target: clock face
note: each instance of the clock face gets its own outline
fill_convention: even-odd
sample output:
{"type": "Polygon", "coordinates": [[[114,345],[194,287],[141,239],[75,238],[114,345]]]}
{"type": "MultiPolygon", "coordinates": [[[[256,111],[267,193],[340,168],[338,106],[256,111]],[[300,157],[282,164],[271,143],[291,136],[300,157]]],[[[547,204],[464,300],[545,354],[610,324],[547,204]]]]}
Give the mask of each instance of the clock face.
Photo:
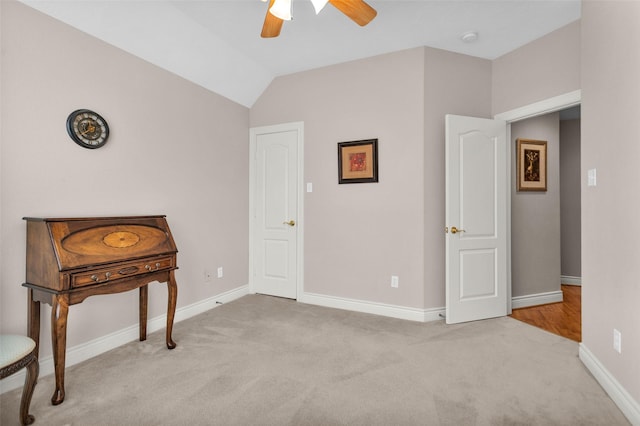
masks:
{"type": "Polygon", "coordinates": [[[67,119],[67,131],[70,137],[80,146],[90,149],[94,149],[99,148],[105,144],[109,135],[109,128],[107,122],[98,114],[90,110],[84,109],[80,109],[71,113],[67,119]]]}

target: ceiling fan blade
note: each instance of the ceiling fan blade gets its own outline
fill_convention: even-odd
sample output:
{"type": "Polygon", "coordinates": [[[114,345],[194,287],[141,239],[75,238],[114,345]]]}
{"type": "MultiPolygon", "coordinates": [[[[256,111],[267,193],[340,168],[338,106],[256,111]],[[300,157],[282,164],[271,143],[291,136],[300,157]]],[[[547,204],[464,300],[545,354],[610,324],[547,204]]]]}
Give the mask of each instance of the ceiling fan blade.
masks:
{"type": "Polygon", "coordinates": [[[363,27],[376,17],[377,11],[362,0],[328,0],[331,4],[351,19],[359,25],[363,27]]]}
{"type": "Polygon", "coordinates": [[[283,24],[283,20],[271,14],[268,10],[272,7],[275,0],[270,0],[267,10],[261,34],[261,37],[268,38],[277,37],[280,33],[283,24]]]}

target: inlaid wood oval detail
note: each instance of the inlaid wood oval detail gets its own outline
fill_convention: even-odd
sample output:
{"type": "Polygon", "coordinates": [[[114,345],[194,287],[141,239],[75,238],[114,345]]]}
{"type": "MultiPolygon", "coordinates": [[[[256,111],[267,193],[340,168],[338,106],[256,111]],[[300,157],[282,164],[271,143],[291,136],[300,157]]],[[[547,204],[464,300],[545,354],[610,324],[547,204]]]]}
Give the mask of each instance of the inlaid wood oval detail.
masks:
{"type": "Polygon", "coordinates": [[[132,246],[136,244],[140,241],[140,237],[136,234],[132,232],[126,231],[118,231],[107,234],[103,238],[103,242],[108,246],[116,248],[123,248],[132,246]]]}
{"type": "Polygon", "coordinates": [[[84,256],[131,256],[162,252],[164,247],[168,247],[168,236],[163,230],[156,227],[143,225],[110,225],[84,229],[72,233],[62,240],[61,245],[68,252],[84,256]]]}

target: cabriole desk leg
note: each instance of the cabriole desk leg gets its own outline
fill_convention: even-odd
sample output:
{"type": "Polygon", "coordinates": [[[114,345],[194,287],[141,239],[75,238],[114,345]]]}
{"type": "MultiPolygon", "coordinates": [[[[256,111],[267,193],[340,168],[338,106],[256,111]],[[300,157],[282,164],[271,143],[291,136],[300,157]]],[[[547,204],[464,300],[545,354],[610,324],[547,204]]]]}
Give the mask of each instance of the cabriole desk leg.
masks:
{"type": "Polygon", "coordinates": [[[53,295],[52,300],[51,327],[54,364],[56,384],[56,388],[51,399],[52,405],[60,405],[64,400],[65,395],[64,386],[65,361],[66,343],[66,332],[68,312],[68,301],[65,295],[53,295]]]}
{"type": "Polygon", "coordinates": [[[177,285],[175,279],[175,275],[172,269],[169,274],[169,278],[167,282],[168,290],[168,302],[167,315],[166,338],[166,344],[169,349],[173,349],[176,347],[176,343],[172,339],[172,331],[176,307],[177,297],[177,285]]]}

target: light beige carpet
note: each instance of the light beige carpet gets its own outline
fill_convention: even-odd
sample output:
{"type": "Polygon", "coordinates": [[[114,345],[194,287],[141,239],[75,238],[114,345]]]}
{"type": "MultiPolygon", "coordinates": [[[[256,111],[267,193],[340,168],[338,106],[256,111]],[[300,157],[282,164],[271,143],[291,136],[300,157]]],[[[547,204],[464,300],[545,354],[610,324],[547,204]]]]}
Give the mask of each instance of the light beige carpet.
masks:
{"type": "MultiPolygon", "coordinates": [[[[132,342],[66,370],[66,402],[56,407],[49,405],[54,384],[52,376],[39,378],[30,412],[36,416],[36,425],[449,425],[624,425],[629,423],[578,359],[578,344],[507,317],[449,326],[441,322],[419,323],[314,306],[266,296],[250,295],[175,325],[173,337],[179,346],[171,352],[164,347],[164,331],[152,333],[146,342],[132,342]]],[[[4,426],[17,424],[20,389],[0,396],[0,423],[4,426]]]]}

